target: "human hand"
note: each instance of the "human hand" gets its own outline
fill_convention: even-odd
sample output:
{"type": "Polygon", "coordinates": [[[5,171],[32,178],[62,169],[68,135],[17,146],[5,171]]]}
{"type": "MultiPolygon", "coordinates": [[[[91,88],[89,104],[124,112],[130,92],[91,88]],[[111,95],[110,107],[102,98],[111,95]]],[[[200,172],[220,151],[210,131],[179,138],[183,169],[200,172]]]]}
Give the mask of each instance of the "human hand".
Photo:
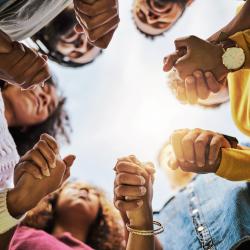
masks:
{"type": "Polygon", "coordinates": [[[14,183],[16,184],[24,172],[27,172],[37,179],[41,179],[45,176],[50,176],[51,169],[55,168],[56,166],[56,162],[59,157],[59,148],[57,144],[57,143],[53,137],[47,134],[42,134],[39,141],[35,144],[35,146],[24,155],[21,157],[15,169],[14,183]]]}
{"type": "Polygon", "coordinates": [[[169,73],[168,78],[168,82],[169,86],[173,93],[179,101],[185,104],[187,103],[192,104],[196,104],[201,100],[205,100],[209,98],[210,94],[214,93],[218,93],[224,85],[226,83],[221,83],[217,81],[217,80],[211,72],[207,72],[203,73],[202,71],[196,71],[191,75],[186,78],[185,77],[185,81],[179,78],[178,73],[173,70],[169,73]]]}
{"type": "Polygon", "coordinates": [[[169,157],[169,166],[173,169],[180,167],[184,171],[188,172],[203,173],[214,173],[218,170],[221,160],[221,148],[231,148],[230,142],[221,134],[214,132],[206,130],[198,129],[188,130],[190,129],[182,129],[174,132],[171,136],[170,142],[172,146],[173,152],[172,156],[169,157]]]}
{"type": "Polygon", "coordinates": [[[219,82],[225,79],[228,72],[228,70],[223,64],[222,60],[223,50],[220,45],[213,44],[199,38],[195,36],[188,36],[190,37],[180,38],[175,41],[176,52],[164,58],[164,71],[170,71],[174,66],[182,80],[183,80],[194,73],[196,71],[201,69],[204,73],[209,71],[213,73],[215,77],[219,82]]]}
{"type": "Polygon", "coordinates": [[[84,32],[88,38],[89,42],[93,45],[100,48],[107,48],[112,38],[114,33],[118,26],[120,19],[119,20],[118,0],[74,0],[74,4],[75,8],[76,16],[79,23],[77,24],[76,29],[77,32],[84,32]]]}
{"type": "MultiPolygon", "coordinates": [[[[37,175],[39,175],[41,161],[36,159],[41,159],[36,155],[31,157],[24,161],[21,161],[15,169],[14,175],[15,183],[15,188],[8,193],[8,207],[11,214],[17,216],[22,214],[33,208],[42,198],[59,188],[64,181],[69,177],[70,173],[70,168],[75,160],[75,156],[70,155],[61,160],[61,158],[58,151],[54,148],[53,157],[46,155],[49,151],[45,152],[43,147],[43,157],[45,157],[47,161],[52,162],[52,159],[54,159],[55,168],[50,170],[50,176],[48,177],[37,178],[37,175]]],[[[38,147],[36,149],[37,151],[32,151],[31,154],[38,151],[38,147]]],[[[39,142],[38,144],[40,150],[41,148],[39,142]]],[[[51,147],[51,141],[49,146],[46,147],[51,147]]]]}
{"type": "Polygon", "coordinates": [[[153,165],[150,163],[142,163],[137,160],[133,155],[132,156],[119,159],[115,167],[116,175],[114,186],[114,203],[121,213],[123,219],[125,223],[129,223],[131,225],[141,226],[152,223],[152,200],[153,192],[152,185],[154,180],[153,175],[155,171],[153,165]]]}
{"type": "Polygon", "coordinates": [[[21,43],[17,42],[12,42],[8,36],[4,32],[0,31],[0,79],[1,79],[11,84],[18,85],[25,89],[37,84],[42,84],[50,77],[50,73],[48,67],[47,60],[47,56],[40,55],[32,49],[21,43]]]}

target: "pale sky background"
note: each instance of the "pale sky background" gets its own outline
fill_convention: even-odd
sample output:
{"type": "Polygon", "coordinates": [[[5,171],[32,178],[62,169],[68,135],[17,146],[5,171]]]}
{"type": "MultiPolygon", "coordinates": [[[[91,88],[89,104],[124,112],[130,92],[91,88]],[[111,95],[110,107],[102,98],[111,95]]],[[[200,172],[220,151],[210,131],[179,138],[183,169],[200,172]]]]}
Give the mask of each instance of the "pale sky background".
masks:
{"type": "MultiPolygon", "coordinates": [[[[247,141],[234,125],[230,114],[229,104],[215,110],[206,110],[196,107],[185,106],[178,103],[167,89],[166,84],[166,76],[162,70],[163,57],[174,50],[173,42],[175,38],[192,34],[205,38],[212,34],[231,20],[235,13],[235,8],[241,2],[234,0],[195,0],[191,7],[187,9],[183,17],[165,36],[159,37],[152,41],[147,39],[137,31],[131,16],[132,0],[120,0],[120,7],[121,23],[108,49],[92,64],[77,70],[65,68],[52,64],[53,69],[60,81],[61,88],[68,98],[67,107],[70,114],[73,130],[71,145],[63,147],[63,154],[70,153],[76,154],[77,158],[75,165],[72,169],[72,176],[100,186],[112,195],[114,174],[112,170],[118,157],[134,154],[142,161],[152,161],[157,165],[157,156],[161,147],[165,142],[172,131],[179,128],[193,128],[197,127],[221,132],[238,137],[242,141],[247,141]]],[[[165,174],[158,169],[156,178],[154,198],[154,209],[160,208],[171,194],[165,174]]]]}

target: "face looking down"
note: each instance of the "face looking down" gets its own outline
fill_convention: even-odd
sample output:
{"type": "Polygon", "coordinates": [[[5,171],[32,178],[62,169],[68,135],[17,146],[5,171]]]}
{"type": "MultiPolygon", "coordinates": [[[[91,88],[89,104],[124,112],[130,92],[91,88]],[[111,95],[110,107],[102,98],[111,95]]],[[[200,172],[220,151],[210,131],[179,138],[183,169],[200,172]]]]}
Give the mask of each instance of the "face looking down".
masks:
{"type": "Polygon", "coordinates": [[[135,0],[133,10],[133,17],[136,25],[139,30],[148,35],[152,36],[156,36],[161,34],[168,30],[181,16],[185,9],[187,5],[188,5],[193,1],[183,0],[185,1],[153,0],[135,0]]]}

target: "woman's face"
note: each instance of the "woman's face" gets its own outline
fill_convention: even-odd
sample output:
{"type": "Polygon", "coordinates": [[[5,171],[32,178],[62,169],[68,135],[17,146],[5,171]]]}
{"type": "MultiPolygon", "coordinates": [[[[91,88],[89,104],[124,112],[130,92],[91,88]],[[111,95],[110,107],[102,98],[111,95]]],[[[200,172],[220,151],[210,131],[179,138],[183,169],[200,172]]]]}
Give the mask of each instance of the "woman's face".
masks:
{"type": "MultiPolygon", "coordinates": [[[[160,5],[154,0],[135,0],[133,11],[133,16],[138,29],[147,34],[152,36],[159,35],[163,33],[169,29],[179,18],[182,14],[185,8],[181,6],[176,2],[172,1],[168,1],[164,4],[160,5]]],[[[187,3],[192,1],[187,0],[187,3]]]]}
{"type": "Polygon", "coordinates": [[[99,194],[95,190],[84,183],[80,182],[76,182],[67,185],[64,187],[59,196],[56,207],[56,211],[57,215],[61,217],[67,216],[67,218],[77,219],[79,221],[87,223],[90,225],[95,222],[99,212],[100,206],[99,194]]]}
{"type": "Polygon", "coordinates": [[[81,64],[88,63],[94,60],[100,53],[101,49],[93,46],[89,44],[87,39],[85,35],[80,33],[77,33],[73,27],[71,31],[68,35],[62,36],[57,45],[57,50],[66,57],[68,58],[68,60],[73,62],[81,64]]]}
{"type": "Polygon", "coordinates": [[[10,108],[10,112],[12,112],[14,121],[13,122],[14,126],[26,127],[38,124],[43,122],[48,119],[48,118],[55,110],[58,104],[59,99],[57,95],[55,87],[45,83],[44,87],[38,86],[32,90],[22,90],[18,87],[13,85],[9,85],[6,89],[3,90],[3,97],[10,108]]]}

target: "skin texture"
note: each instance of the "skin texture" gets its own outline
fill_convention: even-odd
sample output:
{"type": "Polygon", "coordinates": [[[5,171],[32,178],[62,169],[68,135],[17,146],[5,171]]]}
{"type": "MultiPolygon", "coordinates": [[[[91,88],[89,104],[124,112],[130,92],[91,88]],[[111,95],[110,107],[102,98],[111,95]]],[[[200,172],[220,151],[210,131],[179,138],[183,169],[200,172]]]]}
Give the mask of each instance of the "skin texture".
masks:
{"type": "Polygon", "coordinates": [[[47,56],[42,56],[25,45],[21,43],[17,42],[12,42],[8,36],[4,32],[0,31],[0,79],[8,82],[12,84],[20,86],[25,89],[29,88],[34,85],[44,83],[50,76],[50,74],[47,62],[47,56]]]}
{"type": "MultiPolygon", "coordinates": [[[[250,9],[250,0],[247,0],[243,7],[237,15],[224,27],[208,38],[207,41],[215,43],[218,43],[228,38],[232,35],[240,31],[243,31],[250,28],[250,17],[249,13],[250,9]],[[224,32],[222,36],[221,32],[224,32]]],[[[176,62],[181,58],[186,56],[185,48],[184,50],[178,50],[170,55],[164,59],[164,70],[169,71],[173,67],[174,67],[176,62]]],[[[198,61],[193,60],[193,63],[197,65],[193,69],[193,72],[191,72],[189,67],[185,67],[190,59],[191,58],[187,58],[186,62],[180,66],[179,70],[189,71],[189,74],[185,76],[185,72],[183,73],[182,78],[185,82],[189,80],[187,78],[191,76],[195,77],[193,73],[198,70],[203,69],[203,64],[198,65],[198,61]]],[[[223,73],[222,73],[225,69],[223,71],[223,67],[220,63],[219,69],[217,75],[215,71],[209,72],[214,74],[215,81],[220,82],[226,81],[220,78],[223,73]]],[[[217,93],[216,89],[211,88],[208,82],[207,77],[203,77],[203,82],[206,81],[208,86],[213,93],[217,93]]],[[[188,95],[191,96],[187,102],[192,103],[196,101],[192,92],[188,95]]],[[[208,51],[205,51],[200,54],[206,57],[212,52],[208,51]]],[[[181,96],[185,95],[183,89],[180,94],[181,96]]],[[[219,57],[214,61],[214,65],[216,60],[218,61],[219,57]]],[[[223,94],[218,97],[223,98],[223,94]]],[[[191,46],[192,51],[195,48],[191,46]]],[[[197,55],[199,52],[197,49],[197,55]]],[[[203,104],[203,101],[200,103],[203,104]]],[[[226,70],[225,72],[224,74],[226,74],[226,70]]]]}
{"type": "Polygon", "coordinates": [[[89,42],[95,46],[101,48],[107,48],[120,21],[119,17],[118,2],[117,0],[102,0],[94,1],[78,0],[74,0],[74,4],[76,15],[78,21],[78,25],[76,27],[76,31],[80,33],[85,33],[87,37],[89,42]]]}
{"type": "Polygon", "coordinates": [[[30,126],[40,123],[44,121],[53,113],[56,108],[58,104],[59,99],[57,95],[55,87],[45,83],[44,87],[38,86],[33,89],[24,91],[19,87],[12,85],[8,85],[2,92],[3,97],[5,105],[5,113],[8,124],[10,126],[16,127],[19,126],[24,128],[30,126]]]}
{"type": "Polygon", "coordinates": [[[77,183],[76,182],[66,185],[62,190],[57,201],[56,208],[55,207],[56,215],[56,222],[53,231],[53,235],[60,235],[64,232],[70,232],[74,237],[83,242],[86,242],[89,230],[92,224],[96,221],[100,207],[100,203],[99,196],[95,190],[90,188],[87,184],[81,182],[77,183]],[[76,226],[75,221],[79,221],[78,222],[76,226]]]}
{"type": "MultiPolygon", "coordinates": [[[[31,156],[27,162],[25,158],[21,158],[14,171],[14,188],[9,191],[7,197],[7,204],[9,212],[13,217],[19,217],[36,206],[39,201],[47,195],[59,188],[62,184],[70,175],[70,168],[75,160],[75,156],[69,155],[62,159],[59,154],[57,142],[50,136],[46,134],[44,134],[32,150],[27,153],[31,156]],[[38,177],[38,173],[42,173],[42,167],[37,164],[37,158],[34,152],[39,152],[48,164],[50,171],[50,177],[41,176],[42,178],[38,177]],[[39,151],[41,148],[40,142],[45,141],[43,152],[39,151]],[[52,159],[56,158],[55,165],[49,165],[52,159]],[[49,155],[48,152],[52,152],[52,155],[49,155]]],[[[15,230],[11,229],[11,230],[2,235],[0,235],[1,249],[8,249],[8,245],[15,230]]]]}
{"type": "Polygon", "coordinates": [[[146,0],[135,0],[132,12],[135,23],[138,29],[142,31],[143,33],[154,36],[159,35],[163,33],[172,27],[173,23],[174,23],[179,19],[181,15],[184,10],[183,7],[176,3],[168,2],[164,7],[160,8],[157,6],[153,0],[150,0],[151,7],[146,0]]]}
{"type": "Polygon", "coordinates": [[[168,76],[168,81],[170,88],[175,96],[181,103],[186,104],[198,104],[209,107],[209,106],[218,105],[227,102],[229,99],[228,87],[226,82],[222,83],[218,82],[214,76],[211,72],[206,72],[205,74],[201,71],[195,71],[193,75],[187,77],[184,81],[180,79],[176,71],[171,71],[168,76]]]}
{"type": "Polygon", "coordinates": [[[184,172],[207,173],[214,173],[217,171],[220,164],[221,156],[221,148],[231,148],[230,144],[224,137],[224,136],[218,133],[206,130],[198,129],[188,130],[190,129],[182,129],[174,132],[171,136],[170,142],[173,150],[173,154],[169,158],[169,167],[173,169],[181,168],[184,172]]]}
{"type": "MultiPolygon", "coordinates": [[[[130,156],[119,159],[114,169],[116,172],[116,176],[114,184],[114,203],[120,212],[125,224],[128,223],[133,228],[144,230],[152,230],[153,226],[152,205],[152,201],[153,191],[152,187],[154,178],[153,175],[155,171],[152,163],[142,163],[137,160],[135,156],[130,156]]],[[[127,245],[126,250],[137,249],[143,249],[147,250],[157,249],[161,249],[159,242],[152,236],[141,236],[126,232],[127,245]]]]}
{"type": "Polygon", "coordinates": [[[101,49],[90,44],[85,34],[83,33],[77,33],[74,28],[68,35],[64,36],[62,36],[57,45],[57,51],[66,56],[70,61],[81,64],[88,63],[92,61],[100,54],[101,50],[101,49]]]}
{"type": "Polygon", "coordinates": [[[175,40],[176,52],[164,58],[164,71],[167,72],[171,70],[174,67],[177,71],[180,78],[185,81],[186,78],[194,73],[195,71],[200,70],[204,72],[212,72],[215,77],[219,82],[224,80],[227,76],[228,72],[222,61],[223,50],[221,46],[212,44],[195,36],[191,36],[187,37],[181,38],[175,40]],[[203,59],[206,58],[206,60],[203,59]]]}

